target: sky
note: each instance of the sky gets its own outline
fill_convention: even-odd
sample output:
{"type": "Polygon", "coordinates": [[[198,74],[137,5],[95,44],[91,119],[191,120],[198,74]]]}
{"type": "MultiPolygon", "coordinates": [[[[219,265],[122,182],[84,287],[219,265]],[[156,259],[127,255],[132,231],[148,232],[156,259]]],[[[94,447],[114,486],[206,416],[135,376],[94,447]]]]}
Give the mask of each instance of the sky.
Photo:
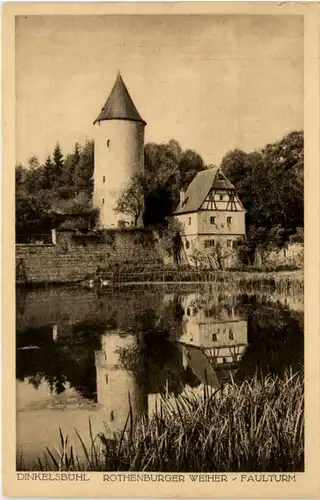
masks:
{"type": "Polygon", "coordinates": [[[16,162],[26,163],[32,155],[38,156],[41,163],[59,141],[64,154],[71,152],[76,141],[83,144],[86,139],[95,138],[93,122],[107,98],[119,70],[140,114],[147,123],[145,141],[161,143],[176,139],[184,149],[194,149],[202,156],[206,164],[219,164],[226,153],[236,148],[251,151],[281,138],[290,131],[303,129],[303,18],[299,16],[141,15],[53,16],[20,16],[16,18],[16,162]]]}

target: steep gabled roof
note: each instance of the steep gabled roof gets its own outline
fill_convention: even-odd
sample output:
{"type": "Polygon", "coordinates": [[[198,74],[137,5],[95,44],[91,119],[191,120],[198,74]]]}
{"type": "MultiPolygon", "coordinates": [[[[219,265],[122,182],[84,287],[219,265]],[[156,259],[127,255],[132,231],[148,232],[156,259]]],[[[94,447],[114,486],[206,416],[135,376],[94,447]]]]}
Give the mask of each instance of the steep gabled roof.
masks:
{"type": "Polygon", "coordinates": [[[199,172],[190,184],[185,194],[185,197],[183,202],[179,204],[178,208],[175,210],[174,214],[180,214],[184,213],[197,211],[200,207],[211,188],[218,170],[218,167],[213,167],[199,172]]]}
{"type": "Polygon", "coordinates": [[[179,204],[178,208],[175,210],[174,215],[187,213],[190,212],[197,212],[200,208],[211,188],[212,189],[235,189],[232,183],[220,172],[218,167],[211,167],[198,173],[189,186],[186,192],[185,197],[183,202],[179,204]]]}
{"type": "Polygon", "coordinates": [[[94,124],[101,121],[108,120],[113,120],[118,119],[136,121],[146,124],[146,123],[142,118],[136,108],[133,102],[126,86],[119,72],[117,78],[109,96],[99,115],[94,122],[94,124]]]}
{"type": "Polygon", "coordinates": [[[218,167],[212,167],[198,173],[189,186],[185,194],[185,198],[183,202],[179,204],[178,208],[175,210],[174,215],[198,211],[205,199],[211,189],[235,189],[232,183],[220,172],[218,167]]]}

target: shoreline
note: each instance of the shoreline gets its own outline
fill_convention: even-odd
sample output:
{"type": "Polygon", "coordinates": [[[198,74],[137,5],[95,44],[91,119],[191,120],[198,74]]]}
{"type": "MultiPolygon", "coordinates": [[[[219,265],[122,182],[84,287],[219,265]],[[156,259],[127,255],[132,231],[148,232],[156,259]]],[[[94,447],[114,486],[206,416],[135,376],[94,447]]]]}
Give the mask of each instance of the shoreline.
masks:
{"type": "Polygon", "coordinates": [[[164,269],[155,271],[136,271],[119,273],[116,277],[104,286],[88,286],[89,282],[94,281],[95,277],[87,277],[82,280],[54,281],[42,281],[22,282],[16,281],[16,288],[44,288],[65,286],[63,287],[101,288],[105,289],[132,286],[188,285],[219,284],[258,285],[276,287],[281,284],[287,287],[296,284],[303,289],[304,285],[304,269],[292,270],[266,271],[262,270],[242,271],[214,271],[172,270],[164,269]],[[139,279],[148,273],[148,279],[139,279]]]}

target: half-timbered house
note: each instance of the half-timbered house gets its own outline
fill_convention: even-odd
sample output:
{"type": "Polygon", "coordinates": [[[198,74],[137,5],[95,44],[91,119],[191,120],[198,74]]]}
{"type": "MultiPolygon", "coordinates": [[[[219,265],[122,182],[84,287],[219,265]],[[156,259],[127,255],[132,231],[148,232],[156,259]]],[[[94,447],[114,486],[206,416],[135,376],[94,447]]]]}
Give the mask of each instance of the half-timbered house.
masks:
{"type": "Polygon", "coordinates": [[[175,218],[182,224],[183,229],[182,236],[185,252],[188,257],[192,255],[195,249],[200,250],[208,249],[219,245],[227,249],[232,249],[236,240],[245,237],[245,210],[233,185],[219,169],[218,167],[212,167],[198,173],[189,186],[186,191],[181,191],[180,196],[180,203],[174,213],[175,218]]]}

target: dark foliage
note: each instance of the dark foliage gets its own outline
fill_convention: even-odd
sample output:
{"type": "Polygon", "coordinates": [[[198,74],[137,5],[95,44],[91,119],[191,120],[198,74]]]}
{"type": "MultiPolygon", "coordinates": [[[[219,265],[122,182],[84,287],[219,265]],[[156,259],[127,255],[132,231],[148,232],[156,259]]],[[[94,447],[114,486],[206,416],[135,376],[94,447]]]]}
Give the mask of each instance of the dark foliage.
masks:
{"type": "Polygon", "coordinates": [[[223,158],[221,166],[225,174],[235,186],[246,211],[247,240],[238,248],[244,262],[251,262],[256,246],[267,247],[281,247],[303,227],[304,220],[303,185],[304,153],[304,139],[303,132],[291,132],[281,140],[273,144],[269,144],[261,150],[250,153],[246,153],[240,150],[235,150],[229,153],[223,158]]]}

